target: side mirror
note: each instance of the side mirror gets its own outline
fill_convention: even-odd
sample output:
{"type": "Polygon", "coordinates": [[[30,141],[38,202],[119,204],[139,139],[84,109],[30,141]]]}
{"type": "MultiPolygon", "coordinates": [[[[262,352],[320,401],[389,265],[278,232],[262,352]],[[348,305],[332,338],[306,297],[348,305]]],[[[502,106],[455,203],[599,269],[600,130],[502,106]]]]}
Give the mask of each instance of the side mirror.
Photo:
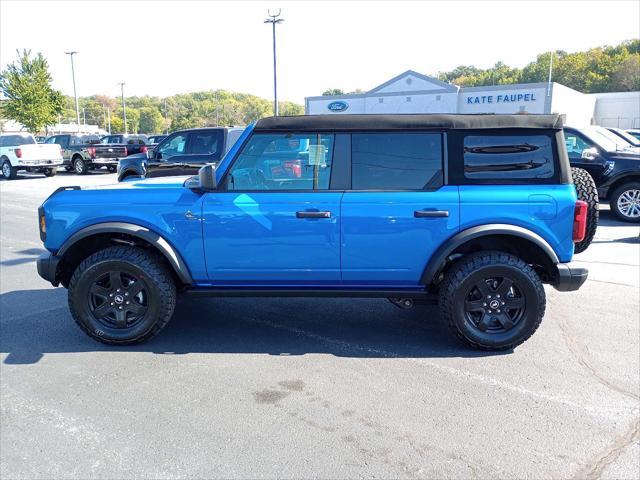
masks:
{"type": "Polygon", "coordinates": [[[585,160],[591,161],[594,160],[599,157],[599,153],[597,149],[595,148],[587,148],[582,151],[581,158],[585,160]]]}
{"type": "Polygon", "coordinates": [[[199,169],[198,175],[200,187],[203,191],[208,192],[217,191],[217,185],[216,172],[215,165],[207,164],[199,169]]]}

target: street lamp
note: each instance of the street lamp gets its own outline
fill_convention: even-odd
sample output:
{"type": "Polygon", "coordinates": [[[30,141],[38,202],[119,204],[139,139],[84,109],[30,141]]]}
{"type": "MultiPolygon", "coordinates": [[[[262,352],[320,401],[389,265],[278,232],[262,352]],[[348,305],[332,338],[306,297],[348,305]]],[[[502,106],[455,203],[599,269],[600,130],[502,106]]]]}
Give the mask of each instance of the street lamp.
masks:
{"type": "Polygon", "coordinates": [[[263,22],[272,24],[273,48],[273,64],[274,86],[274,115],[278,117],[277,82],[276,57],[276,24],[280,23],[284,21],[284,19],[278,18],[281,13],[280,8],[277,13],[272,15],[268,9],[268,14],[269,18],[263,22]]]}
{"type": "Polygon", "coordinates": [[[121,95],[122,101],[123,115],[124,129],[124,133],[126,134],[128,133],[127,128],[126,108],[126,104],[124,94],[124,87],[125,83],[121,82],[120,84],[121,88],[121,95]]]}
{"type": "Polygon", "coordinates": [[[80,129],[80,124],[79,107],[77,94],[76,89],[75,75],[73,55],[77,54],[77,51],[72,51],[70,52],[65,52],[65,54],[70,55],[71,60],[72,74],[74,94],[76,114],[78,132],[80,129]]]}

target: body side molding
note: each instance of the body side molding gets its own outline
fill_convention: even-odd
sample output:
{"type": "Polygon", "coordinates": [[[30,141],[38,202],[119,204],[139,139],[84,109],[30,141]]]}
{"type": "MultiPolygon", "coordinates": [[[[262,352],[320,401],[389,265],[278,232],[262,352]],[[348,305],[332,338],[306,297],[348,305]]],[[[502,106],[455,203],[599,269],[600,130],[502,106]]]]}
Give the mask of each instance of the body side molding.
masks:
{"type": "Polygon", "coordinates": [[[530,241],[540,247],[554,265],[560,263],[556,253],[546,240],[539,235],[525,228],[513,225],[505,224],[487,224],[469,228],[462,231],[450,238],[439,247],[426,265],[420,280],[422,284],[428,285],[433,282],[447,258],[456,248],[470,240],[484,236],[501,235],[507,235],[516,236],[530,241]]]}
{"type": "Polygon", "coordinates": [[[191,275],[187,266],[177,251],[160,235],[148,228],[133,224],[124,222],[106,222],[89,226],[82,229],[70,236],[63,244],[57,252],[57,257],[63,257],[66,252],[77,242],[82,239],[96,234],[113,233],[122,233],[137,237],[148,242],[157,248],[164,256],[174,270],[180,281],[186,284],[192,284],[193,282],[191,275]]]}

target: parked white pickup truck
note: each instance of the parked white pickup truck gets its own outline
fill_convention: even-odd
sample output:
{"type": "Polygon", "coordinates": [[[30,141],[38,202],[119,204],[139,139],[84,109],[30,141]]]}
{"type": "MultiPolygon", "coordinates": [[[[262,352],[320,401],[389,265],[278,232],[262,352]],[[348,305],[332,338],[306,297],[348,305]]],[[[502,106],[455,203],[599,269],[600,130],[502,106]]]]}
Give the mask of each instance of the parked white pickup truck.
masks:
{"type": "Polygon", "coordinates": [[[25,133],[7,134],[0,134],[0,166],[3,178],[8,179],[14,179],[19,170],[42,172],[46,176],[52,176],[56,174],[58,166],[61,166],[63,162],[60,146],[55,144],[38,144],[32,134],[25,133]]]}

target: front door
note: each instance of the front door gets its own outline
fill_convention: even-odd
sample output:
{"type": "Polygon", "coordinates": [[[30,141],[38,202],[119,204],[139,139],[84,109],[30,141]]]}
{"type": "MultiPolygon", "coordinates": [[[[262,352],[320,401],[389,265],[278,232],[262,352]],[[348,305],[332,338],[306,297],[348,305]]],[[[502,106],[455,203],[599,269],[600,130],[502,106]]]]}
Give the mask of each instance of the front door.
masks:
{"type": "Polygon", "coordinates": [[[329,189],[333,159],[334,135],[315,133],[254,133],[230,166],[228,172],[221,180],[218,192],[206,194],[203,205],[204,243],[208,274],[211,282],[217,285],[253,287],[282,286],[319,286],[337,284],[340,280],[340,203],[342,192],[329,189]]]}
{"type": "Polygon", "coordinates": [[[345,286],[380,287],[419,287],[422,273],[433,253],[446,239],[457,233],[459,226],[459,195],[457,186],[444,186],[442,134],[437,132],[393,133],[373,132],[352,134],[352,190],[344,194],[342,205],[342,276],[345,286]]]}

